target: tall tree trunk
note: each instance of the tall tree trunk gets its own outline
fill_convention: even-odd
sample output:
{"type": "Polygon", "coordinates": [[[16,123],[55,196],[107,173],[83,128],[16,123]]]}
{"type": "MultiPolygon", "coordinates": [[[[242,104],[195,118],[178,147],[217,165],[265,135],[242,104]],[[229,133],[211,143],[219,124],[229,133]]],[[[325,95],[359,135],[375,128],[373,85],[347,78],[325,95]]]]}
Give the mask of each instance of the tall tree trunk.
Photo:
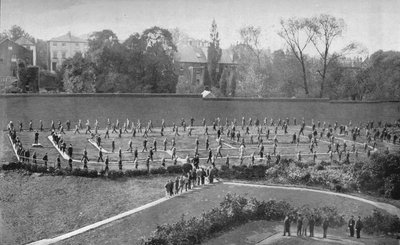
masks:
{"type": "Polygon", "coordinates": [[[307,95],[309,95],[308,86],[307,82],[306,71],[304,61],[302,58],[301,66],[302,64],[303,78],[305,93],[307,95]]]}
{"type": "Polygon", "coordinates": [[[322,77],[320,89],[320,96],[318,97],[323,98],[324,92],[324,85],[326,77],[326,68],[325,66],[322,74],[322,77]]]}

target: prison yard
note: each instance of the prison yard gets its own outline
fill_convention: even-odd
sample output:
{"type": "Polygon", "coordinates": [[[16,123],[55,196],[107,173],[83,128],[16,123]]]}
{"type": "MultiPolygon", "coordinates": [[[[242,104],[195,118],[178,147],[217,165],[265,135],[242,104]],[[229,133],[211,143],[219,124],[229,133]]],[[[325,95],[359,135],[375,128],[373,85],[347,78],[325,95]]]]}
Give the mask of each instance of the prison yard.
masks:
{"type": "MultiPolygon", "coordinates": [[[[118,170],[119,150],[122,154],[121,157],[123,170],[146,168],[146,161],[151,148],[154,154],[150,163],[150,168],[159,168],[164,158],[165,166],[174,165],[178,163],[191,163],[196,152],[196,144],[201,164],[210,165],[212,161],[206,162],[211,151],[215,165],[220,167],[226,164],[226,158],[229,157],[229,164],[233,165],[275,164],[278,154],[283,159],[294,159],[300,161],[319,163],[324,162],[337,163],[337,165],[363,160],[374,151],[397,150],[399,146],[396,128],[391,133],[395,136],[390,140],[377,138],[376,141],[368,141],[365,129],[354,141],[347,126],[315,121],[314,126],[318,137],[313,136],[312,126],[306,125],[303,133],[299,134],[303,121],[290,126],[290,119],[269,119],[265,124],[258,119],[253,122],[248,119],[243,125],[230,126],[229,120],[224,122],[207,122],[204,118],[204,125],[183,126],[187,122],[180,118],[181,122],[174,126],[166,126],[161,135],[161,127],[152,127],[147,133],[147,126],[140,129],[132,122],[128,120],[124,122],[112,122],[114,129],[116,124],[124,124],[124,127],[120,126],[112,133],[111,125],[106,139],[106,129],[101,129],[99,122],[97,131],[90,126],[90,122],[80,123],[79,131],[75,132],[75,126],[60,133],[58,123],[53,123],[53,127],[50,125],[42,130],[37,127],[29,130],[29,122],[22,122],[22,129],[16,125],[16,136],[22,144],[22,149],[29,149],[31,157],[36,152],[37,164],[44,164],[43,157],[47,152],[49,165],[56,168],[56,158],[60,154],[61,168],[67,168],[69,157],[66,149],[62,150],[61,143],[57,142],[50,136],[52,132],[60,137],[67,147],[72,146],[72,162],[73,168],[83,168],[83,155],[85,150],[88,158],[88,169],[105,170],[104,159],[108,155],[110,163],[109,170],[118,170]],[[40,147],[33,147],[36,132],[39,136],[40,147]],[[134,164],[134,151],[138,152],[137,166],[134,164]],[[289,120],[288,127],[285,132],[283,121],[289,120]],[[219,144],[222,156],[216,156],[219,144]],[[260,154],[261,144],[264,148],[263,158],[260,154]],[[171,154],[175,147],[177,160],[171,154]],[[334,135],[334,139],[326,137],[326,133],[334,135]],[[236,127],[235,134],[232,138],[232,127],[236,127]],[[103,153],[103,158],[99,160],[99,151],[103,153]],[[220,135],[221,143],[218,143],[218,131],[220,135]],[[328,128],[332,129],[332,133],[328,133],[328,128]],[[339,127],[347,127],[341,131],[339,127]],[[240,149],[241,145],[245,146],[243,150],[240,149]],[[91,130],[87,133],[88,125],[91,130]],[[142,146],[146,140],[146,147],[142,146]],[[339,143],[339,150],[335,149],[339,143]],[[250,158],[254,154],[254,161],[250,158]],[[114,140],[114,149],[111,145],[114,140]],[[318,138],[314,144],[314,138],[318,138]],[[336,153],[330,155],[331,151],[336,153]],[[127,122],[131,126],[126,126],[127,122]]],[[[32,162],[32,158],[24,160],[24,156],[18,156],[24,162],[32,162]]],[[[383,131],[382,122],[377,130],[383,131]]],[[[103,126],[108,127],[107,121],[103,126]]],[[[72,122],[73,126],[79,123],[72,122]]],[[[39,125],[39,121],[34,123],[39,125]]]]}
{"type": "Polygon", "coordinates": [[[396,186],[398,167],[390,161],[398,161],[399,141],[398,103],[357,104],[333,103],[327,101],[207,100],[194,97],[118,96],[99,95],[93,97],[69,96],[19,97],[2,98],[2,140],[1,149],[2,169],[0,173],[1,197],[0,244],[51,243],[49,239],[60,244],[159,244],[161,240],[171,244],[321,244],[396,244],[400,203],[396,186]],[[315,238],[295,236],[297,214],[315,214],[316,224],[315,238]],[[349,238],[346,224],[351,215],[361,216],[365,226],[361,239],[349,238]],[[136,209],[140,210],[117,220],[57,241],[59,236],[136,209]],[[292,218],[292,238],[282,237],[283,220],[287,214],[292,218]],[[170,195],[165,184],[181,179],[185,180],[183,189],[170,195]],[[379,162],[386,169],[378,178],[365,174],[379,162]],[[322,238],[324,217],[329,219],[328,239],[322,238]],[[236,210],[232,217],[227,210],[236,210]],[[196,171],[198,179],[191,179],[196,171]],[[179,241],[170,237],[182,237],[179,241]]]}

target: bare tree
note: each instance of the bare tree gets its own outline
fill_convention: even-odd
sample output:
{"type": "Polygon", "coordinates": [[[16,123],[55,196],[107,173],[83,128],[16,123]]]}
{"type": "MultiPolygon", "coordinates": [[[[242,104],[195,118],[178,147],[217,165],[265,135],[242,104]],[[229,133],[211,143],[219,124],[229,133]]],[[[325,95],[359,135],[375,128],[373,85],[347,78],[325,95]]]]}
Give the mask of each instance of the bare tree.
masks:
{"type": "Polygon", "coordinates": [[[282,29],[277,34],[284,39],[287,44],[288,44],[289,48],[301,65],[303,74],[303,85],[306,95],[309,95],[308,86],[306,73],[305,60],[306,58],[304,52],[306,48],[310,43],[313,38],[312,32],[308,31],[309,25],[309,21],[305,18],[298,18],[294,17],[286,20],[281,20],[280,24],[282,29]],[[310,33],[312,35],[307,35],[310,33]]]}
{"type": "Polygon", "coordinates": [[[242,44],[247,48],[254,54],[257,59],[257,63],[259,68],[261,65],[261,59],[262,49],[260,46],[260,39],[261,31],[260,27],[249,26],[245,26],[247,27],[244,27],[239,30],[242,41],[242,44]]]}
{"type": "Polygon", "coordinates": [[[322,63],[322,71],[318,69],[318,73],[321,77],[320,92],[319,96],[322,98],[324,94],[324,88],[326,77],[327,70],[329,65],[332,60],[338,58],[339,55],[329,53],[332,43],[334,40],[342,35],[345,25],[344,19],[338,19],[330,15],[322,14],[322,15],[308,19],[306,28],[307,34],[312,43],[319,55],[321,59],[322,63]]]}

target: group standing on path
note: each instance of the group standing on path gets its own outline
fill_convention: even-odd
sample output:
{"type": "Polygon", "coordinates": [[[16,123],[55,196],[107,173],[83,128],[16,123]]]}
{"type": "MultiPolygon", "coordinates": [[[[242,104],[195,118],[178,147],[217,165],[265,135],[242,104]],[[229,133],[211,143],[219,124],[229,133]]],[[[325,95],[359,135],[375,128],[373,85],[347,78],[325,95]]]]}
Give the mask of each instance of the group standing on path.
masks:
{"type": "MultiPolygon", "coordinates": [[[[291,232],[290,232],[292,220],[296,223],[297,233],[295,234],[299,237],[303,236],[305,237],[309,236],[310,237],[314,237],[314,231],[317,220],[313,214],[309,215],[304,215],[298,214],[296,218],[293,218],[287,215],[283,222],[283,236],[291,236],[291,232]],[[309,232],[307,236],[307,231],[309,232]]],[[[356,237],[357,239],[361,238],[361,231],[363,227],[363,224],[361,220],[361,216],[359,216],[356,222],[354,218],[353,214],[348,222],[349,237],[354,237],[354,233],[356,232],[356,237]]],[[[323,231],[322,238],[327,238],[328,229],[330,225],[329,218],[328,216],[323,216],[320,221],[321,226],[323,231]]]]}

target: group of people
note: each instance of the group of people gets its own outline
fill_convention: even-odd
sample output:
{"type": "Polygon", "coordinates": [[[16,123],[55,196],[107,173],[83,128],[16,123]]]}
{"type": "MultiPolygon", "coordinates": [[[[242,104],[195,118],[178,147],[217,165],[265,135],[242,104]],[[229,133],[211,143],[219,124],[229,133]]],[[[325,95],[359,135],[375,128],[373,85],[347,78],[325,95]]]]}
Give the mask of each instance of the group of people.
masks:
{"type": "MultiPolygon", "coordinates": [[[[286,216],[284,220],[284,229],[283,236],[291,236],[291,232],[290,232],[292,220],[296,223],[297,232],[297,236],[307,236],[307,230],[310,237],[314,237],[314,230],[316,222],[316,218],[312,215],[303,215],[299,214],[294,220],[290,216],[286,216]]],[[[355,220],[353,214],[348,222],[347,226],[349,231],[349,236],[354,238],[355,232],[357,238],[361,238],[361,231],[363,227],[363,224],[361,220],[361,216],[358,216],[358,220],[355,220]]],[[[329,217],[324,216],[321,221],[321,225],[323,230],[323,238],[327,238],[327,232],[330,225],[329,221],[329,217]]]]}
{"type": "MultiPolygon", "coordinates": [[[[254,164],[257,155],[269,165],[272,161],[272,157],[275,157],[275,164],[279,164],[282,155],[278,150],[278,128],[283,130],[283,135],[287,135],[289,126],[298,124],[295,117],[292,121],[288,118],[275,121],[272,117],[269,124],[265,117],[263,123],[257,118],[253,121],[250,117],[247,121],[242,116],[241,129],[234,118],[231,122],[226,118],[224,126],[219,117],[212,121],[212,129],[215,133],[218,145],[214,153],[210,146],[208,126],[204,117],[201,125],[204,129],[204,135],[206,135],[205,146],[207,153],[207,162],[214,166],[218,157],[227,159],[225,164],[229,166],[231,157],[227,154],[223,155],[223,135],[238,144],[238,158],[241,165],[245,158],[249,158],[249,164],[254,164]],[[246,156],[246,144],[257,144],[257,150],[246,156]],[[271,142],[272,151],[265,152],[264,140],[271,142]],[[274,137],[270,139],[271,131],[269,127],[273,127],[274,137]],[[251,134],[250,129],[256,129],[257,134],[251,134]],[[245,136],[249,138],[246,143],[245,136]],[[242,136],[240,130],[244,131],[242,136]]],[[[325,141],[329,143],[327,153],[317,153],[321,154],[327,154],[330,160],[333,161],[335,152],[339,161],[344,157],[344,162],[349,162],[351,153],[357,158],[360,153],[353,142],[350,148],[345,141],[341,145],[335,135],[351,135],[352,139],[363,136],[374,139],[374,143],[371,147],[368,142],[364,142],[364,152],[369,156],[371,152],[376,146],[376,140],[379,136],[383,139],[392,139],[393,143],[397,143],[398,136],[394,131],[389,129],[388,124],[377,123],[378,127],[374,127],[374,123],[370,121],[364,124],[361,123],[357,126],[353,126],[351,121],[345,125],[339,125],[336,121],[333,125],[319,122],[315,123],[312,119],[309,136],[309,154],[298,151],[292,154],[300,162],[305,154],[309,156],[316,162],[318,142],[326,137],[325,141]],[[365,134],[361,132],[365,128],[365,134]]],[[[157,150],[157,142],[155,137],[149,150],[148,141],[149,133],[153,132],[153,124],[150,119],[145,128],[139,119],[136,124],[128,119],[124,123],[118,120],[114,123],[107,119],[104,139],[110,138],[110,133],[117,133],[119,138],[123,134],[132,134],[132,137],[136,137],[136,133],[143,133],[143,147],[142,152],[149,152],[145,159],[147,166],[153,159],[154,154],[157,150]]],[[[180,125],[173,124],[171,128],[174,137],[171,141],[170,156],[175,165],[178,161],[176,141],[175,137],[179,136],[179,126],[191,136],[194,128],[194,118],[190,118],[189,126],[182,117],[180,125]]],[[[52,120],[50,127],[54,142],[63,153],[67,152],[68,156],[72,159],[72,145],[67,146],[62,136],[64,132],[64,124],[59,120],[56,125],[52,120]]],[[[104,162],[102,146],[102,138],[98,130],[100,127],[97,119],[94,124],[94,133],[88,119],[86,124],[86,133],[90,133],[99,149],[98,162],[104,162]]],[[[305,136],[306,123],[304,118],[301,119],[299,131],[293,134],[291,143],[299,145],[301,136],[305,136]]],[[[136,167],[138,166],[138,151],[130,139],[127,151],[133,153],[133,161],[136,167]]],[[[199,158],[199,140],[197,136],[192,162],[199,158]]],[[[11,121],[8,126],[11,138],[16,140],[16,129],[11,121]]],[[[35,143],[37,143],[39,131],[44,131],[43,122],[40,120],[39,128],[35,133],[35,143]]],[[[167,127],[164,118],[161,122],[160,134],[164,136],[167,127]]],[[[75,126],[75,133],[79,133],[83,126],[82,119],[75,126]]],[[[118,164],[122,170],[122,154],[120,149],[118,164]]],[[[71,130],[71,123],[68,119],[65,123],[67,131],[71,130]]],[[[162,142],[163,150],[167,151],[167,138],[162,142]]],[[[31,157],[29,151],[24,150],[23,158],[31,157]]],[[[112,138],[111,152],[115,152],[115,142],[112,138]]],[[[34,131],[33,122],[29,121],[29,131],[34,131]]],[[[21,154],[23,148],[19,141],[17,148],[21,154]]],[[[19,121],[19,131],[23,131],[23,124],[19,121]]],[[[87,154],[82,160],[87,167],[87,154]]],[[[164,167],[166,159],[161,159],[161,163],[164,167]]]]}
{"type": "Polygon", "coordinates": [[[209,167],[205,168],[201,167],[195,168],[195,167],[188,172],[188,173],[181,176],[175,178],[175,180],[171,179],[166,182],[165,187],[167,197],[171,197],[179,194],[183,192],[183,190],[187,191],[197,186],[202,186],[207,182],[211,184],[214,183],[214,178],[216,177],[217,171],[214,167],[209,167]]]}

